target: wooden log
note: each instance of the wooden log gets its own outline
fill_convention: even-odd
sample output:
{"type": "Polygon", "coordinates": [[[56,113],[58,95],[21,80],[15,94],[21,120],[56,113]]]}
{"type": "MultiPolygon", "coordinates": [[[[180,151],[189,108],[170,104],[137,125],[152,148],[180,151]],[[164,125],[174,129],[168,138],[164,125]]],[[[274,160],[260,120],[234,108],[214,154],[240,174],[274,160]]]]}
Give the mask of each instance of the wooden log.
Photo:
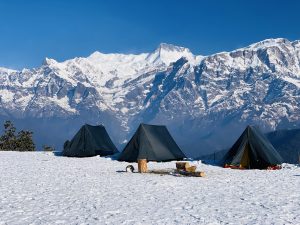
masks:
{"type": "Polygon", "coordinates": [[[176,166],[177,170],[184,170],[185,172],[186,168],[190,167],[189,163],[187,162],[176,162],[176,166]]]}
{"type": "Polygon", "coordinates": [[[147,159],[139,159],[138,162],[138,172],[141,173],[146,173],[148,171],[147,164],[147,159]]]}
{"type": "Polygon", "coordinates": [[[205,177],[205,173],[204,172],[196,171],[198,172],[194,172],[193,175],[196,177],[205,177]]]}
{"type": "Polygon", "coordinates": [[[179,174],[186,176],[197,177],[205,177],[205,173],[203,172],[198,171],[196,172],[189,172],[181,170],[180,169],[179,174]]]}
{"type": "Polygon", "coordinates": [[[197,167],[195,166],[189,166],[191,167],[187,167],[185,170],[185,171],[190,172],[195,172],[197,167]]]}

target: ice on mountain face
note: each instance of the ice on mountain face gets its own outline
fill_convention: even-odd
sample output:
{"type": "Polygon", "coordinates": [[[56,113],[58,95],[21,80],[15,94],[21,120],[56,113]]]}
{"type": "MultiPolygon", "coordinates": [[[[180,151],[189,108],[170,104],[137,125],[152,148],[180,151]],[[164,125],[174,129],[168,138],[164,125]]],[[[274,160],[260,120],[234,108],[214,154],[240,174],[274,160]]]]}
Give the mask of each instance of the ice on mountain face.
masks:
{"type": "Polygon", "coordinates": [[[147,64],[145,60],[147,54],[134,55],[116,54],[104,54],[98,52],[94,53],[85,60],[85,63],[95,70],[103,74],[104,84],[110,79],[117,77],[120,79],[125,78],[131,78],[139,72],[145,69],[147,70],[147,64]],[[119,74],[122,73],[122,76],[119,74]]]}
{"type": "Polygon", "coordinates": [[[55,97],[54,98],[50,98],[50,99],[53,103],[58,105],[60,107],[68,112],[75,113],[76,113],[76,109],[70,107],[69,102],[69,100],[67,96],[64,97],[59,99],[55,97]]]}
{"type": "Polygon", "coordinates": [[[300,87],[300,77],[299,79],[295,79],[290,77],[283,77],[284,80],[288,81],[288,82],[293,84],[297,86],[299,89],[300,87]]]}
{"type": "Polygon", "coordinates": [[[1,89],[0,92],[0,99],[2,103],[8,103],[13,101],[14,99],[14,93],[10,91],[5,89],[1,89]]]}

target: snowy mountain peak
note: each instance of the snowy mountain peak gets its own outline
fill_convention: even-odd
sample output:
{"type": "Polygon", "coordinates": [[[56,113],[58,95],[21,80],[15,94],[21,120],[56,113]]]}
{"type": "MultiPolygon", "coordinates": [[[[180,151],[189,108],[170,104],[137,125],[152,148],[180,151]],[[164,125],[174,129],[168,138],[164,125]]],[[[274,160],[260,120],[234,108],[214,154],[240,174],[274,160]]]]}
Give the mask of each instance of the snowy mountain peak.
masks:
{"type": "Polygon", "coordinates": [[[157,51],[164,52],[162,51],[175,52],[189,52],[191,51],[187,48],[174,45],[172,44],[163,43],[159,44],[159,45],[156,50],[157,51]]]}
{"type": "Polygon", "coordinates": [[[187,59],[191,64],[195,64],[198,61],[196,56],[192,54],[190,50],[187,48],[182,47],[173,45],[171,44],[161,43],[156,49],[156,50],[148,55],[147,60],[152,63],[159,64],[170,65],[170,63],[174,62],[183,57],[187,59]]]}
{"type": "Polygon", "coordinates": [[[297,41],[292,42],[292,45],[295,47],[300,48],[300,40],[295,40],[297,41]]]}
{"type": "Polygon", "coordinates": [[[86,58],[91,61],[99,61],[104,60],[102,59],[106,57],[106,54],[102,53],[98,51],[96,51],[94,52],[86,58]]]}
{"type": "Polygon", "coordinates": [[[93,58],[100,57],[104,54],[98,51],[96,51],[94,52],[89,56],[87,57],[89,58],[93,58]]]}
{"type": "Polygon", "coordinates": [[[52,64],[57,64],[58,62],[56,60],[52,59],[46,57],[43,62],[42,65],[47,66],[54,65],[52,64]]]}
{"type": "Polygon", "coordinates": [[[2,67],[0,67],[0,73],[9,73],[18,72],[15,70],[2,67]]]}
{"type": "Polygon", "coordinates": [[[274,39],[266,39],[264,40],[250,45],[249,48],[252,48],[256,50],[259,49],[272,47],[276,46],[285,45],[291,45],[291,43],[288,39],[282,38],[276,38],[274,39]]]}

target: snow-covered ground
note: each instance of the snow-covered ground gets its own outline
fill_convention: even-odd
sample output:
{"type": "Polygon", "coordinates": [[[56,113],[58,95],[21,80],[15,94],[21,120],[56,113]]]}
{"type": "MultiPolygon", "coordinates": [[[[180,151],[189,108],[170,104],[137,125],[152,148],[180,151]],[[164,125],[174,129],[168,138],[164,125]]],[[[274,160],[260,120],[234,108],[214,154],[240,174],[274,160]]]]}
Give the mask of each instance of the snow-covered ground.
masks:
{"type": "MultiPolygon", "coordinates": [[[[123,163],[100,157],[84,158],[73,158],[57,157],[49,153],[0,152],[0,224],[143,224],[300,224],[300,168],[292,165],[285,165],[284,169],[275,171],[255,170],[234,170],[201,164],[200,162],[194,162],[201,171],[206,171],[206,178],[180,177],[165,175],[129,173],[122,172],[129,163],[123,163]]],[[[149,169],[174,168],[175,162],[167,163],[149,163],[149,169]]]]}

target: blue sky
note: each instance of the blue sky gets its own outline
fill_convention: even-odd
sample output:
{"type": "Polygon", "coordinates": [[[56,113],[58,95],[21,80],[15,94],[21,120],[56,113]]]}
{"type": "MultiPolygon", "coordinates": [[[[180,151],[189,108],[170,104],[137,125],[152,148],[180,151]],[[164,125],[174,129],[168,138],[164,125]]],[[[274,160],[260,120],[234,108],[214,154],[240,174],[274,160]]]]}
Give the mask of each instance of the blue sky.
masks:
{"type": "Polygon", "coordinates": [[[197,0],[110,0],[104,1],[84,0],[0,0],[0,66],[19,69],[25,67],[30,68],[39,66],[45,57],[55,58],[60,61],[78,56],[87,56],[96,50],[107,53],[112,52],[136,53],[153,51],[159,43],[164,42],[187,47],[194,53],[205,55],[223,51],[232,50],[267,38],[284,37],[291,40],[300,39],[300,1],[286,0],[279,1],[275,0],[250,0],[246,1],[238,0],[197,0]]]}

